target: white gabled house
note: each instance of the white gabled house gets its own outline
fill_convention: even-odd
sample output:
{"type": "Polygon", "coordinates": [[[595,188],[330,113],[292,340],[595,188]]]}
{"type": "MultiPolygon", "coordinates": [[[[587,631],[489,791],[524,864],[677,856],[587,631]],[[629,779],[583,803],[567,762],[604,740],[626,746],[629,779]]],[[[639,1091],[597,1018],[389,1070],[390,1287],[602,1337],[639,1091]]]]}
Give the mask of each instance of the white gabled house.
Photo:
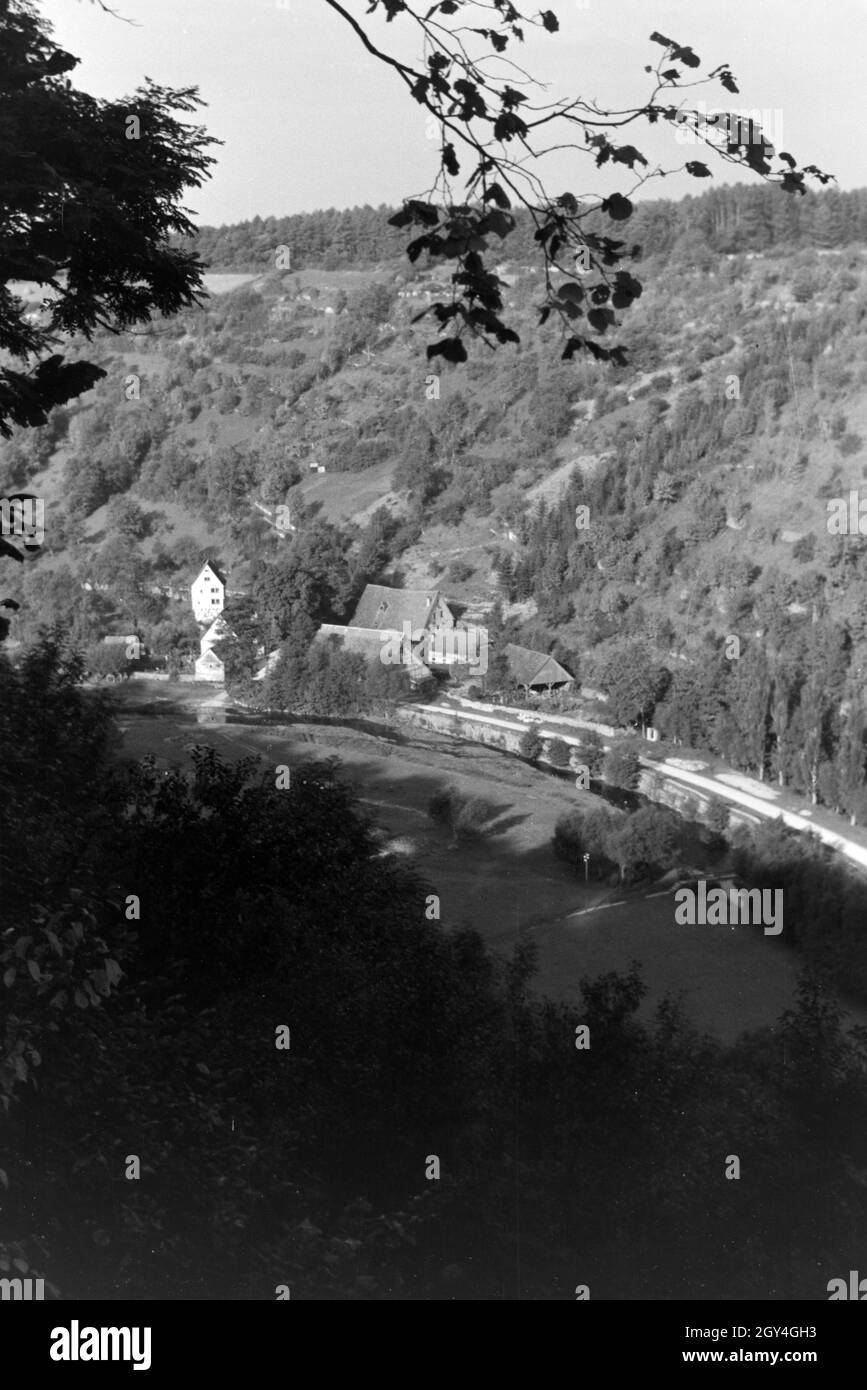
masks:
{"type": "Polygon", "coordinates": [[[225,682],[225,670],[223,661],[213,648],[209,648],[196,659],[194,668],[196,678],[200,680],[221,683],[225,682]]]}
{"type": "Polygon", "coordinates": [[[222,612],[225,600],[226,583],[225,579],[210,562],[206,562],[191,587],[192,606],[195,619],[199,622],[210,622],[222,612]]]}
{"type": "Polygon", "coordinates": [[[215,682],[223,682],[225,678],[224,662],[215,649],[218,644],[228,637],[235,635],[223,616],[218,614],[200,640],[200,654],[195,663],[195,674],[197,679],[215,682]]]}

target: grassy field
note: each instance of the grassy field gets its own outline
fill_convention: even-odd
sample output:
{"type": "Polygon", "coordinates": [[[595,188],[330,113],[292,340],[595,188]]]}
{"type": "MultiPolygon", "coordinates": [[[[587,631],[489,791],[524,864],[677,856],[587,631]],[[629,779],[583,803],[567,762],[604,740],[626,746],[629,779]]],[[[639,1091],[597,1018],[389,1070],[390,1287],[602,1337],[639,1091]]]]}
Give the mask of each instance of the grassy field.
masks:
{"type": "Polygon", "coordinates": [[[354,785],[371,816],[411,855],[440,901],[444,928],[472,925],[496,952],[507,954],[524,934],[539,945],[538,990],[556,998],[577,1001],[580,979],[640,962],[649,990],[646,1014],[667,994],[679,994],[690,1017],[719,1038],[731,1041],[746,1029],[771,1025],[792,1000],[798,959],[780,942],[746,928],[675,925],[673,898],[632,899],[621,907],[604,905],[623,898],[623,891],[577,881],[553,856],[549,844],[558,815],[589,795],[495,752],[422,732],[404,746],[348,729],[299,724],[288,727],[197,724],[197,703],[215,692],[187,685],[131,683],[115,692],[127,756],[154,755],[162,766],[186,763],[191,742],[216,745],[231,759],[255,753],[266,762],[296,764],[309,758],[340,757],[345,778],[354,785]],[[485,840],[458,850],[425,813],[431,794],[446,783],[484,797],[495,808],[485,840]],[[144,715],[133,708],[147,698],[164,713],[144,715]],[[578,918],[569,915],[590,906],[597,909],[578,918]]]}
{"type": "Polygon", "coordinates": [[[386,461],[358,473],[337,472],[322,474],[307,474],[298,486],[306,504],[321,503],[323,518],[334,523],[341,523],[350,520],[363,524],[376,509],[383,505],[395,506],[399,498],[390,491],[391,476],[394,470],[393,463],[386,461]]]}

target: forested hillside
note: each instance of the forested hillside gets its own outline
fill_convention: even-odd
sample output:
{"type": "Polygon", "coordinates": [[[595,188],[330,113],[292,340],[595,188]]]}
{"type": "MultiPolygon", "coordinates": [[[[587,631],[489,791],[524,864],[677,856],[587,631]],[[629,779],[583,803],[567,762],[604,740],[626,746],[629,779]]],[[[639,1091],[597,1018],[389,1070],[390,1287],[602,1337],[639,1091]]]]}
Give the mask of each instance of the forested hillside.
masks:
{"type": "MultiPolygon", "coordinates": [[[[20,433],[0,449],[0,487],[27,487],[47,498],[46,543],[11,585],[21,607],[13,636],[26,637],[44,620],[65,619],[84,644],[109,631],[139,630],[156,653],[182,664],[196,643],[184,591],[205,553],[228,565],[232,584],[255,599],[244,614],[247,675],[257,647],[289,642],[302,657],[318,622],[346,620],[364,583],[381,578],[440,587],[479,613],[503,601],[508,639],[559,652],[585,680],[603,684],[623,724],[655,722],[669,738],[716,752],[747,773],[774,778],[861,821],[865,815],[863,670],[867,656],[864,550],[859,536],[830,532],[828,503],[858,487],[867,466],[867,259],[863,242],[867,195],[827,193],[796,199],[772,190],[721,189],[687,204],[642,205],[644,295],[626,315],[620,335],[630,363],[624,368],[561,358],[556,330],[538,325],[539,277],[523,258],[522,232],[503,242],[501,270],[522,342],[494,353],[477,344],[460,370],[425,360],[431,319],[416,317],[449,291],[436,265],[413,265],[396,253],[385,210],[344,214],[346,256],[359,254],[363,268],[333,270],[302,263],[338,254],[324,213],[254,232],[263,255],[270,241],[272,267],[244,284],[147,331],[98,341],[107,378],[73,407],[55,411],[47,429],[20,433]],[[292,526],[281,539],[253,502],[285,507],[292,526]],[[273,269],[279,232],[301,269],[273,269]]],[[[225,265],[220,246],[237,239],[233,269],[248,264],[253,225],[201,234],[201,249],[225,265]]]]}

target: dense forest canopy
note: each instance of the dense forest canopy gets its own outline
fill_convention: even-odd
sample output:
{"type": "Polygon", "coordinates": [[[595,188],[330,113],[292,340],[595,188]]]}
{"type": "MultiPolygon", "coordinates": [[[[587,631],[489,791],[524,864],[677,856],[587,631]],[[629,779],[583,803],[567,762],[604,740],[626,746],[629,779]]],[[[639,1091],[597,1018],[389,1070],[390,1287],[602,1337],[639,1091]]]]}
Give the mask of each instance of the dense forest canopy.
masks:
{"type": "MultiPolygon", "coordinates": [[[[773,187],[736,185],[711,189],[676,202],[646,197],[636,201],[628,232],[646,257],[672,255],[681,239],[704,244],[708,253],[736,253],[816,247],[829,249],[867,240],[867,190],[826,189],[796,199],[773,187]]],[[[397,209],[383,205],[339,210],[334,208],[283,217],[264,216],[222,227],[199,227],[190,243],[212,270],[264,272],[274,268],[276,246],[284,245],[291,249],[291,268],[320,267],[326,270],[372,268],[379,262],[398,262],[404,252],[405,235],[389,221],[397,209]]],[[[528,212],[515,213],[515,227],[496,247],[502,258],[531,265],[535,256],[534,225],[528,212]]],[[[590,227],[601,228],[602,218],[587,219],[590,227]]],[[[433,265],[428,257],[420,263],[433,265]]]]}

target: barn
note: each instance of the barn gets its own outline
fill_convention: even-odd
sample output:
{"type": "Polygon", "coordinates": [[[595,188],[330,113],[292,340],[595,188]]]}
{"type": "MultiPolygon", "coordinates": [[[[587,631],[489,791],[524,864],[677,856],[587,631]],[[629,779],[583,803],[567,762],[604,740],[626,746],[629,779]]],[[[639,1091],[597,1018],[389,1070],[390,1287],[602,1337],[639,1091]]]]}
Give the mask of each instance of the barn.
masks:
{"type": "Polygon", "coordinates": [[[539,694],[546,694],[571,688],[574,683],[574,678],[553,656],[537,651],[508,643],[504,650],[509,674],[515,682],[527,691],[539,694]]]}

